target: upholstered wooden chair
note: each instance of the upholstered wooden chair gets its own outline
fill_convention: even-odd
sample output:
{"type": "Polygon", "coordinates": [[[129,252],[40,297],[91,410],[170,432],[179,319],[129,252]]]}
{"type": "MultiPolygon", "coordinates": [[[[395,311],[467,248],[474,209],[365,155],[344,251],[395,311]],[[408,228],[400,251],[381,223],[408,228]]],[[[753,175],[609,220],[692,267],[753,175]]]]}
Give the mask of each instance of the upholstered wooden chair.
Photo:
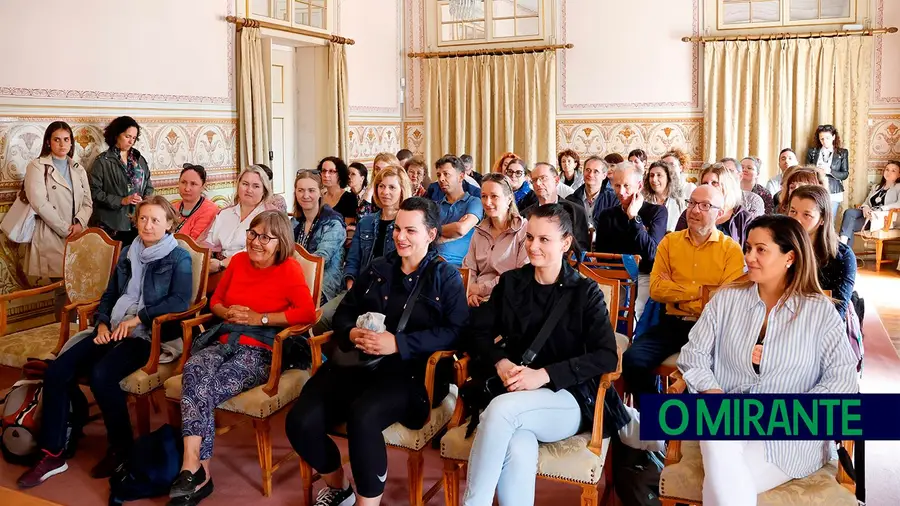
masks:
{"type": "MultiPolygon", "coordinates": [[[[540,443],[539,449],[537,477],[582,487],[581,506],[597,506],[606,504],[611,496],[612,488],[611,467],[607,461],[608,457],[609,438],[603,438],[603,402],[596,402],[593,427],[590,433],[585,432],[554,443],[540,443]],[[600,493],[601,478],[603,478],[603,493],[600,493]]],[[[466,439],[467,419],[463,403],[457,403],[445,434],[441,440],[441,456],[444,463],[443,477],[445,502],[446,506],[460,506],[459,482],[461,473],[465,472],[475,436],[466,439]]],[[[617,280],[605,279],[583,265],[579,272],[599,283],[609,307],[617,307],[620,286],[617,280]]],[[[629,344],[628,337],[617,333],[618,363],[616,370],[602,376],[597,394],[598,401],[604,399],[606,392],[620,376],[622,354],[629,344]]],[[[468,367],[469,357],[463,357],[454,364],[457,384],[462,385],[469,377],[468,367]]],[[[612,326],[618,317],[617,311],[609,310],[612,326]]]]}
{"type": "MultiPolygon", "coordinates": [[[[63,280],[46,286],[0,295],[0,365],[21,368],[29,358],[52,358],[74,332],[80,329],[70,320],[69,314],[79,306],[97,302],[105,291],[119,256],[121,243],[113,240],[100,228],[89,228],[67,239],[64,252],[63,280]],[[65,288],[67,300],[60,322],[46,325],[6,335],[10,301],[52,292],[60,288],[65,288]]],[[[81,330],[87,327],[87,323],[83,318],[80,324],[81,330]]]]}
{"type": "MultiPolygon", "coordinates": [[[[630,276],[623,263],[623,254],[598,253],[591,252],[586,254],[581,264],[605,278],[618,280],[622,289],[630,296],[626,299],[617,296],[616,300],[622,303],[614,306],[608,303],[609,308],[617,307],[623,314],[626,319],[626,335],[632,340],[636,323],[634,310],[638,287],[636,282],[630,276]]],[[[641,259],[640,255],[632,255],[636,264],[639,264],[641,259]]],[[[610,312],[614,312],[611,308],[610,312]]]]}
{"type": "MultiPolygon", "coordinates": [[[[270,430],[270,421],[272,417],[289,407],[299,396],[301,390],[310,376],[310,371],[293,369],[282,371],[282,358],[284,341],[307,333],[313,324],[290,327],[277,334],[273,347],[271,366],[267,383],[244,392],[218,405],[217,411],[238,415],[242,422],[225,427],[217,428],[217,435],[226,433],[246,421],[252,421],[256,436],[259,463],[262,475],[262,493],[267,497],[271,495],[273,473],[286,462],[297,455],[293,451],[273,464],[273,448],[270,430]]],[[[180,407],[182,387],[182,371],[190,353],[194,329],[213,322],[213,315],[206,314],[186,320],[181,323],[184,342],[184,352],[173,376],[164,382],[165,394],[169,404],[169,419],[171,424],[179,426],[181,422],[180,407]]],[[[319,309],[325,260],[309,253],[300,245],[295,245],[296,253],[293,257],[302,267],[316,310],[316,321],[322,315],[319,309]]],[[[314,351],[313,360],[317,359],[314,351]]]]}
{"type": "MultiPolygon", "coordinates": [[[[426,491],[424,489],[424,451],[431,442],[447,425],[457,405],[458,389],[456,385],[450,385],[450,390],[438,406],[431,409],[428,419],[422,429],[412,430],[397,422],[383,431],[385,442],[389,447],[407,451],[407,466],[410,506],[422,506],[440,491],[443,482],[439,480],[426,491]]],[[[434,394],[437,365],[442,360],[455,357],[455,351],[438,351],[430,356],[426,366],[425,383],[429,405],[434,407],[434,394]]],[[[300,468],[303,505],[312,506],[312,485],[319,477],[307,463],[301,459],[300,468]]],[[[310,339],[312,354],[312,375],[322,366],[323,346],[330,341],[332,334],[330,331],[310,339]]],[[[346,437],[345,423],[332,429],[332,436],[346,437]]]]}
{"type": "Polygon", "coordinates": [[[884,243],[890,241],[900,240],[900,228],[895,228],[894,224],[900,216],[900,209],[894,209],[888,210],[882,223],[876,223],[873,221],[871,230],[860,231],[855,234],[860,237],[867,243],[874,242],[875,250],[875,271],[880,272],[881,264],[890,264],[897,263],[897,259],[885,259],[883,254],[884,250],[884,243]]]}

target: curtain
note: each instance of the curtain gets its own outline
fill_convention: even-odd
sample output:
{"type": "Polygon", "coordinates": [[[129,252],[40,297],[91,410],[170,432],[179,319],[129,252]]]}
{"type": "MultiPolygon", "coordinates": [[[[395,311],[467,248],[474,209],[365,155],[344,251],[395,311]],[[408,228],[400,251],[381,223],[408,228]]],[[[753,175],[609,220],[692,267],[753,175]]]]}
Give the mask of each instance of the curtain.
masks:
{"type": "Polygon", "coordinates": [[[348,105],[348,77],[346,53],[346,48],[344,44],[329,43],[329,63],[328,86],[329,101],[328,106],[329,125],[328,138],[329,153],[333,153],[344,160],[349,160],[348,138],[349,134],[348,117],[349,112],[348,105]]]}
{"type": "Polygon", "coordinates": [[[262,163],[269,164],[271,109],[268,87],[266,83],[267,70],[259,28],[254,28],[243,26],[240,38],[238,97],[238,112],[240,132],[239,163],[241,168],[254,163],[262,163]]]}
{"type": "Polygon", "coordinates": [[[489,172],[496,159],[505,152],[513,151],[532,164],[541,160],[555,164],[556,146],[556,54],[551,52],[512,55],[425,59],[426,90],[425,95],[425,130],[426,154],[432,163],[446,153],[460,154],[468,153],[473,156],[476,169],[482,172],[489,172]]]}
{"type": "Polygon", "coordinates": [[[814,133],[819,124],[832,124],[837,129],[850,156],[850,176],[845,183],[845,203],[858,204],[866,197],[868,184],[866,162],[868,151],[867,119],[870,96],[873,49],[872,37],[848,37],[750,41],[711,42],[705,44],[704,72],[705,86],[704,133],[709,160],[725,157],[759,156],[764,162],[760,178],[765,181],[778,171],[777,158],[781,148],[793,147],[801,163],[805,163],[807,148],[815,146],[814,133]]]}

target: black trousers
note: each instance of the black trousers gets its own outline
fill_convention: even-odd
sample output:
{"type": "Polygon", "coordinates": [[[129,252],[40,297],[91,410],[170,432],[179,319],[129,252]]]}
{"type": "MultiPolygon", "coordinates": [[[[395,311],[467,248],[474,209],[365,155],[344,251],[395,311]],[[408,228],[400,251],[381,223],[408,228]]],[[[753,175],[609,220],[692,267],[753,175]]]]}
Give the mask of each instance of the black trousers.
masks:
{"type": "Polygon", "coordinates": [[[656,376],[651,372],[656,368],[669,356],[680,351],[683,346],[688,342],[688,335],[695,322],[683,320],[663,313],[660,317],[659,323],[637,338],[624,354],[622,359],[623,375],[627,390],[634,394],[634,404],[639,410],[640,404],[640,394],[657,393],[656,376]]]}
{"type": "Polygon", "coordinates": [[[351,468],[358,492],[362,497],[377,497],[383,493],[387,472],[387,455],[382,431],[398,421],[411,428],[421,427],[429,412],[424,383],[407,372],[403,366],[392,367],[398,362],[383,360],[376,369],[338,367],[327,361],[305,385],[297,402],[288,415],[286,421],[286,433],[293,447],[303,459],[321,474],[333,473],[342,466],[338,447],[328,435],[329,430],[346,421],[351,468]]]}

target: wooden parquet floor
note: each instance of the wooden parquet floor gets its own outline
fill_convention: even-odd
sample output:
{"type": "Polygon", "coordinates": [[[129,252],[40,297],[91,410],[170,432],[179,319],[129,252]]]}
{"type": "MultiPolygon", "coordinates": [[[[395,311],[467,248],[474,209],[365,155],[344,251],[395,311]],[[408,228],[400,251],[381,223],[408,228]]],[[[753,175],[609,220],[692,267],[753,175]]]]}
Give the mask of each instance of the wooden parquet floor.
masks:
{"type": "Polygon", "coordinates": [[[857,290],[864,299],[867,307],[872,305],[876,307],[883,324],[888,333],[895,348],[900,354],[900,273],[892,266],[884,268],[877,274],[871,270],[862,269],[858,271],[857,282],[857,290]]]}

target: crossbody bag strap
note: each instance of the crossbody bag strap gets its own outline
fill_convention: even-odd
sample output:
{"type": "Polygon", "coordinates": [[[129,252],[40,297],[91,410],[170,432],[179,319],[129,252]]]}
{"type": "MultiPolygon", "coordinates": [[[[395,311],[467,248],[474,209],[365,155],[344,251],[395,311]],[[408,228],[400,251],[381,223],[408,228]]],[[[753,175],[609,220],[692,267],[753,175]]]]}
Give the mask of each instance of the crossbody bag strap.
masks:
{"type": "MultiPolygon", "coordinates": [[[[429,263],[417,281],[413,289],[404,306],[404,309],[397,326],[395,334],[403,332],[411,314],[412,310],[424,284],[424,281],[436,267],[439,260],[435,259],[429,263]]],[[[402,282],[402,280],[397,281],[402,282]]]]}
{"type": "Polygon", "coordinates": [[[548,339],[552,331],[556,326],[569,304],[571,297],[572,291],[568,290],[557,300],[548,318],[544,323],[535,339],[527,350],[523,354],[521,365],[527,366],[532,363],[548,339]]]}

